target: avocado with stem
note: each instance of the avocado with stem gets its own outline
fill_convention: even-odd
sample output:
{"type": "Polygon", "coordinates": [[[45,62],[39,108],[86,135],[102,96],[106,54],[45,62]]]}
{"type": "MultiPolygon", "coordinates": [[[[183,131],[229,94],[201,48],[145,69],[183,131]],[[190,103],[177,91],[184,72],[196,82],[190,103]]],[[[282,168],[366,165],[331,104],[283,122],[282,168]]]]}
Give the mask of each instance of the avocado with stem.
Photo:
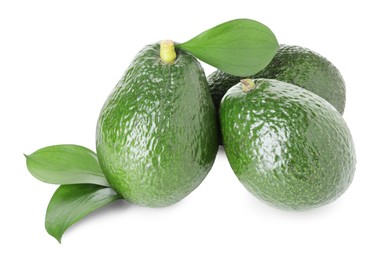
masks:
{"type": "Polygon", "coordinates": [[[276,80],[264,79],[247,79],[230,88],[221,101],[220,112],[220,119],[225,151],[230,164],[237,177],[248,191],[269,204],[283,209],[302,210],[314,208],[332,202],[343,194],[347,189],[352,181],[355,170],[356,158],[353,140],[348,127],[339,112],[329,103],[312,92],[294,85],[276,80]]]}
{"type": "Polygon", "coordinates": [[[157,207],[170,205],[184,198],[200,184],[212,167],[218,149],[215,110],[207,84],[203,69],[197,60],[191,55],[183,51],[176,49],[172,41],[163,41],[145,47],[139,52],[106,101],[99,116],[97,127],[97,139],[96,146],[100,164],[105,176],[112,188],[126,200],[136,204],[152,207],[157,207]]]}

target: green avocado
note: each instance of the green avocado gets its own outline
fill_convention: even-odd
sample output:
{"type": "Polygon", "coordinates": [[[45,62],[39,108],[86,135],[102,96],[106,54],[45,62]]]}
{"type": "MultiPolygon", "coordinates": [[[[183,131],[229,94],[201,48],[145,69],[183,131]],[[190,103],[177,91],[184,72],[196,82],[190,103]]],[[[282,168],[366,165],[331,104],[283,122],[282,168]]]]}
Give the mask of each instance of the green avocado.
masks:
{"type": "Polygon", "coordinates": [[[180,50],[176,50],[176,58],[173,63],[164,63],[160,57],[160,44],[156,43],[145,47],[139,52],[106,101],[99,116],[97,127],[97,138],[96,147],[100,165],[109,183],[116,192],[129,202],[150,207],[158,207],[170,205],[184,198],[200,184],[213,165],[218,148],[215,109],[209,91],[203,69],[197,60],[192,56],[180,50]]]}
{"type": "Polygon", "coordinates": [[[348,128],[340,113],[329,103],[317,95],[295,85],[275,80],[265,79],[257,79],[240,82],[227,91],[221,102],[220,111],[220,121],[226,154],[232,168],[238,178],[248,191],[269,204],[283,209],[304,210],[314,208],[328,203],[336,199],[346,191],[352,181],[355,170],[356,158],[352,137],[348,128]]]}
{"type": "MultiPolygon", "coordinates": [[[[280,45],[277,53],[267,67],[255,75],[253,75],[249,78],[260,78],[275,79],[286,82],[291,83],[306,89],[318,95],[331,103],[342,115],[344,111],[346,98],[345,87],[345,83],[338,69],[329,61],[317,53],[306,48],[284,44],[280,45]]],[[[236,76],[230,75],[218,70],[208,76],[208,80],[210,91],[216,107],[217,108],[223,96],[229,88],[238,83],[241,78],[236,76]]]]}

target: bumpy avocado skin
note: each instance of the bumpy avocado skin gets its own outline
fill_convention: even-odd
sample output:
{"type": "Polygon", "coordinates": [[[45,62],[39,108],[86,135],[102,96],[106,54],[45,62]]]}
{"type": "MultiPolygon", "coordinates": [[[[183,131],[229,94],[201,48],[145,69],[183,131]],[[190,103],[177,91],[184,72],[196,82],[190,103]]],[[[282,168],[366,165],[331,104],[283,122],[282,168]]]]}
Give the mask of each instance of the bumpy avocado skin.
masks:
{"type": "MultiPolygon", "coordinates": [[[[238,82],[240,81],[241,77],[225,73],[219,70],[217,70],[210,74],[207,78],[208,84],[212,99],[217,113],[219,112],[219,109],[221,101],[224,95],[230,87],[234,85],[238,82]]],[[[218,141],[221,146],[222,144],[222,137],[221,128],[219,120],[219,116],[216,117],[216,118],[218,134],[218,141]]]]}
{"type": "Polygon", "coordinates": [[[207,85],[206,77],[199,63],[189,54],[177,50],[177,57],[174,64],[165,64],[160,60],[159,53],[160,48],[158,43],[144,47],[138,54],[108,98],[101,111],[97,126],[97,141],[96,146],[100,164],[109,183],[122,197],[133,203],[145,206],[157,207],[170,205],[184,198],[200,184],[212,167],[218,149],[215,110],[207,85]]]}
{"type": "Polygon", "coordinates": [[[207,79],[210,91],[216,110],[217,111],[219,111],[220,104],[223,97],[228,90],[230,88],[240,81],[243,78],[229,74],[228,74],[219,70],[216,70],[207,77],[207,79]]]}
{"type": "Polygon", "coordinates": [[[257,79],[255,88],[249,92],[243,92],[241,82],[228,90],[221,103],[220,116],[224,145],[227,157],[234,172],[243,185],[253,194],[269,204],[283,209],[304,210],[317,207],[328,203],[336,199],[346,191],[352,181],[355,169],[356,157],[352,137],[346,124],[339,112],[329,103],[315,94],[297,86],[275,80],[257,79]]]}
{"type": "MultiPolygon", "coordinates": [[[[255,75],[250,76],[249,78],[260,78],[275,79],[286,82],[291,83],[306,89],[318,95],[331,103],[342,115],[344,111],[346,99],[346,94],[345,83],[342,76],[336,67],[332,63],[322,56],[315,52],[303,47],[281,44],[277,53],[269,64],[260,72],[255,75]]],[[[208,76],[209,85],[216,108],[217,108],[222,97],[230,87],[238,83],[241,78],[220,71],[216,71],[208,76]]]]}

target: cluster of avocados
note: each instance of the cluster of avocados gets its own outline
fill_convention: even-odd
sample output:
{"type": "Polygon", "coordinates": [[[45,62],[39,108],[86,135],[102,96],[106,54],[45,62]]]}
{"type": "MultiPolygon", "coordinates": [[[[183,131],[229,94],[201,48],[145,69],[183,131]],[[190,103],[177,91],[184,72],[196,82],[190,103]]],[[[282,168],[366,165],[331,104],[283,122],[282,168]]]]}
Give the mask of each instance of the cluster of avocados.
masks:
{"type": "Polygon", "coordinates": [[[114,89],[103,106],[97,125],[96,148],[99,162],[106,178],[113,189],[126,200],[143,206],[158,207],[170,205],[184,198],[200,184],[212,167],[217,153],[219,144],[223,144],[229,162],[235,174],[248,191],[269,204],[282,209],[299,210],[311,209],[328,203],[336,199],[349,187],[355,171],[356,157],[352,137],[342,115],[345,105],[345,85],[341,74],[327,59],[308,49],[296,46],[280,45],[279,50],[268,66],[257,74],[243,78],[231,75],[218,70],[207,77],[197,59],[171,44],[171,57],[167,60],[162,58],[162,43],[155,43],[145,47],[139,52],[114,89]]]}
{"type": "Polygon", "coordinates": [[[285,210],[306,210],[318,207],[336,200],[347,190],[353,179],[356,163],[356,156],[352,136],[342,116],[345,108],[346,93],[344,80],[336,67],[324,57],[308,49],[298,46],[280,45],[272,31],[265,25],[250,19],[235,19],[218,25],[183,43],[166,40],[147,45],[137,54],[106,100],[100,112],[96,127],[96,153],[81,145],[65,144],[44,147],[25,157],[28,170],[36,178],[47,183],[60,185],[53,194],[46,210],[45,221],[46,231],[60,242],[65,230],[88,214],[121,198],[133,204],[150,207],[163,207],[179,202],[199,186],[213,166],[219,147],[223,145],[228,161],[237,178],[250,193],[270,205],[285,210]],[[206,77],[199,60],[218,69],[206,77]]]}

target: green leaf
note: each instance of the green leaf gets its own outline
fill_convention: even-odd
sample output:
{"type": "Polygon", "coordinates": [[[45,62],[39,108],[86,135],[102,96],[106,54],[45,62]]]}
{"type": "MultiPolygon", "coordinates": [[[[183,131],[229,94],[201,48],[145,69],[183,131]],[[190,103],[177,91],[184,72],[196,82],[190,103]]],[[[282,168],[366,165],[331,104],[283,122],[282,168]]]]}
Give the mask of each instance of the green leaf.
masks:
{"type": "Polygon", "coordinates": [[[64,232],[72,225],[90,213],[115,201],[121,198],[112,188],[110,188],[92,184],[75,184],[71,185],[61,185],[53,195],[50,201],[46,212],[45,227],[48,233],[60,242],[64,232]]]}
{"type": "Polygon", "coordinates": [[[276,53],[278,48],[278,43],[276,38],[272,31],[266,26],[256,21],[248,19],[237,19],[223,23],[204,32],[184,43],[175,45],[178,48],[188,52],[197,58],[227,73],[234,75],[243,77],[252,75],[258,72],[268,65],[276,53]]]}
{"type": "Polygon", "coordinates": [[[90,150],[84,147],[76,145],[54,145],[56,146],[51,146],[40,149],[30,155],[25,155],[28,170],[34,177],[44,182],[55,184],[68,184],[89,183],[107,186],[109,185],[100,167],[96,154],[90,150]]]}

